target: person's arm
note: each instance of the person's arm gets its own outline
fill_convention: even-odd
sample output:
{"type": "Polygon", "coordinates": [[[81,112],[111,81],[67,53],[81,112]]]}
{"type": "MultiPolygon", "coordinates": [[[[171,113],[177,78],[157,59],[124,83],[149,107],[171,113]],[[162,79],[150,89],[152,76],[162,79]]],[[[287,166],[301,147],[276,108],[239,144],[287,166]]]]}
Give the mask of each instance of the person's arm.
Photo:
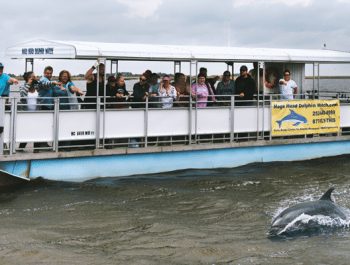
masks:
{"type": "Polygon", "coordinates": [[[91,83],[95,78],[94,74],[93,76],[93,72],[99,65],[99,60],[97,60],[93,66],[87,71],[84,77],[87,81],[89,83],[91,83]]]}
{"type": "Polygon", "coordinates": [[[279,84],[282,85],[287,85],[287,84],[284,79],[280,79],[279,84]]]}
{"type": "Polygon", "coordinates": [[[31,83],[26,83],[22,86],[21,85],[19,89],[20,95],[20,97],[27,97],[29,89],[30,89],[31,83]]]}
{"type": "Polygon", "coordinates": [[[295,87],[294,90],[294,99],[297,94],[297,87],[295,87]]]}
{"type": "Polygon", "coordinates": [[[11,84],[17,85],[18,84],[18,80],[14,78],[11,78],[7,81],[11,84]]]}
{"type": "Polygon", "coordinates": [[[72,93],[76,93],[77,95],[81,95],[85,94],[72,83],[69,83],[68,86],[70,92],[72,93]]]}
{"type": "MultiPolygon", "coordinates": [[[[53,81],[49,81],[47,82],[42,82],[38,84],[37,88],[38,88],[37,90],[39,91],[43,89],[45,90],[52,89],[55,87],[53,86],[61,85],[57,82],[53,81]]],[[[29,81],[28,82],[29,84],[29,81]]]]}
{"type": "Polygon", "coordinates": [[[177,98],[177,91],[174,86],[173,88],[172,86],[172,88],[174,92],[172,96],[175,101],[177,98]]]}

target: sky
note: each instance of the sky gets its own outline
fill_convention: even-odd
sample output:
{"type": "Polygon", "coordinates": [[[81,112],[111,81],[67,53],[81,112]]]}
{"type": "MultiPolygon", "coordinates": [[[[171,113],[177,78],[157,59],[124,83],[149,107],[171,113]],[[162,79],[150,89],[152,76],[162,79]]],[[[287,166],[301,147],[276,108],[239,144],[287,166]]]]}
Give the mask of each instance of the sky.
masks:
{"type": "MultiPolygon", "coordinates": [[[[191,45],[272,48],[322,49],[325,43],[328,49],[346,51],[350,51],[350,0],[336,0],[332,1],[318,0],[209,0],[102,0],[98,1],[82,0],[39,0],[23,1],[14,0],[2,2],[0,14],[3,23],[0,29],[0,60],[5,66],[4,73],[24,74],[24,60],[13,60],[4,56],[6,48],[29,41],[40,39],[48,40],[87,41],[124,43],[191,45]]],[[[33,71],[40,76],[45,66],[50,65],[54,68],[54,75],[58,75],[60,70],[67,69],[73,74],[85,73],[92,65],[94,61],[37,60],[33,71]]],[[[120,62],[118,71],[140,73],[147,69],[157,72],[173,72],[174,67],[172,63],[120,62]]],[[[321,75],[350,75],[350,65],[333,65],[331,66],[321,66],[321,75]]],[[[202,65],[207,66],[209,74],[221,74],[226,68],[225,64],[202,65]]],[[[310,74],[311,67],[307,67],[307,74],[310,74]]],[[[186,72],[186,65],[182,70],[186,72]]]]}

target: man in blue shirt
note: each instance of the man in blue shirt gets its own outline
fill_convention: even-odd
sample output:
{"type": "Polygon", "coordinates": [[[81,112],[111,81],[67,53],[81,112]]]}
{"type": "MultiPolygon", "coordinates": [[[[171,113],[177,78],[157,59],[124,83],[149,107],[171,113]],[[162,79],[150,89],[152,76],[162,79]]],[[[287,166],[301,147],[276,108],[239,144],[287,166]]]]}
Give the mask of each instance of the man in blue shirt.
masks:
{"type": "Polygon", "coordinates": [[[18,84],[18,80],[15,79],[10,77],[9,75],[3,73],[4,66],[0,61],[0,96],[4,97],[8,97],[9,95],[10,89],[10,85],[14,84],[16,85],[18,84]]]}
{"type": "MultiPolygon", "coordinates": [[[[216,94],[221,96],[224,95],[234,95],[235,89],[235,82],[231,79],[231,75],[229,71],[225,71],[223,74],[223,81],[219,82],[218,86],[217,87],[216,94]]],[[[230,101],[232,97],[228,96],[226,97],[218,97],[218,101],[230,101]]],[[[230,102],[221,102],[222,105],[226,106],[230,106],[230,102]]]]}
{"type": "MultiPolygon", "coordinates": [[[[41,89],[39,93],[40,93],[40,97],[42,98],[41,103],[42,104],[50,104],[48,105],[43,105],[40,109],[47,110],[52,110],[53,108],[53,97],[61,97],[59,96],[65,97],[67,94],[56,86],[54,87],[50,87],[46,89],[41,89]]],[[[52,78],[53,69],[51,66],[47,66],[44,70],[44,74],[45,75],[40,78],[40,82],[46,82],[53,81],[52,78]]]]}

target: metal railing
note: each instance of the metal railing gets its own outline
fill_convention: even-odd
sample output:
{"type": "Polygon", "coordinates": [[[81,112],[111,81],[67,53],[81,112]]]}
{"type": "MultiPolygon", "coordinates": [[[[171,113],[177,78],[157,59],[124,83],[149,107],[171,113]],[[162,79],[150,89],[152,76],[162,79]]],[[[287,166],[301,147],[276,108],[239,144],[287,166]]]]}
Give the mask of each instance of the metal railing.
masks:
{"type": "MultiPolygon", "coordinates": [[[[1,138],[3,150],[0,150],[8,154],[24,151],[55,151],[53,152],[92,149],[107,149],[120,147],[127,148],[172,145],[184,145],[210,143],[228,143],[236,141],[265,140],[283,139],[283,136],[272,136],[269,128],[265,128],[263,120],[262,129],[257,124],[257,131],[237,132],[234,120],[236,110],[244,108],[255,108],[260,109],[263,113],[270,110],[273,101],[279,101],[279,94],[269,94],[267,95],[254,95],[254,100],[237,100],[237,96],[231,95],[215,95],[217,102],[212,101],[212,96],[208,96],[207,100],[200,102],[207,104],[206,108],[211,109],[229,109],[230,129],[231,130],[213,133],[199,133],[196,119],[193,130],[191,124],[193,115],[197,118],[197,113],[199,109],[204,109],[198,107],[198,103],[191,96],[184,97],[186,100],[172,102],[173,107],[169,108],[163,108],[165,103],[161,102],[162,98],[169,98],[159,96],[151,98],[147,97],[144,102],[135,102],[133,97],[124,97],[122,102],[112,101],[116,98],[106,97],[90,97],[97,101],[92,102],[64,103],[61,98],[48,98],[53,100],[53,104],[41,104],[37,106],[49,108],[51,110],[43,110],[39,108],[37,111],[30,113],[40,113],[45,112],[53,113],[53,141],[48,144],[45,142],[35,142],[27,146],[17,140],[16,134],[17,114],[30,111],[21,109],[27,105],[21,103],[19,97],[13,97],[7,98],[8,103],[4,104],[5,98],[0,98],[1,103],[0,106],[5,109],[4,113],[10,114],[10,128],[3,128],[9,131],[9,141],[5,143],[3,135],[1,138]],[[96,112],[96,130],[94,139],[82,140],[59,140],[59,117],[61,112],[72,112],[96,112]],[[144,111],[144,131],[145,133],[143,137],[135,137],[131,135],[128,137],[111,138],[105,137],[105,124],[109,122],[106,119],[106,110],[111,111],[144,111]],[[166,111],[173,109],[179,109],[187,110],[188,114],[188,123],[189,132],[182,135],[148,135],[149,117],[149,110],[166,111]],[[66,108],[73,105],[78,105],[78,109],[72,110],[66,108]],[[103,134],[100,133],[101,123],[103,126],[103,134]]],[[[320,99],[340,99],[342,105],[349,104],[350,93],[342,92],[330,92],[326,93],[319,93],[320,99]]],[[[302,100],[309,100],[311,94],[306,94],[302,95],[297,95],[295,99],[302,100]]],[[[287,138],[306,138],[311,136],[305,135],[292,135],[287,138]]],[[[342,133],[345,135],[350,133],[347,126],[342,133]]],[[[334,133],[320,135],[323,136],[334,135],[334,133]]],[[[3,120],[0,127],[4,122],[3,120]]]]}

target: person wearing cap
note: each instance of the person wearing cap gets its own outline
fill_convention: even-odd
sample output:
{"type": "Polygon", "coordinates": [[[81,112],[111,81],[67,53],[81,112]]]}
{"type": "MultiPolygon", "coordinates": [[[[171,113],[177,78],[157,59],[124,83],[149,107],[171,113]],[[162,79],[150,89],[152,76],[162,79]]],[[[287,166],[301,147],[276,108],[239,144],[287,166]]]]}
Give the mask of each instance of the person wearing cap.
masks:
{"type": "Polygon", "coordinates": [[[9,75],[3,73],[4,66],[0,61],[0,96],[4,97],[8,97],[9,95],[10,89],[10,85],[14,84],[16,85],[18,84],[18,80],[10,77],[9,75]]]}
{"type": "Polygon", "coordinates": [[[164,76],[162,80],[162,83],[158,89],[158,95],[161,97],[160,100],[162,108],[172,108],[173,106],[173,101],[176,100],[177,96],[177,92],[175,88],[175,87],[170,85],[171,80],[170,77],[166,76],[164,76]]]}
{"type": "Polygon", "coordinates": [[[284,73],[284,78],[280,79],[279,81],[280,95],[281,93],[280,99],[287,100],[293,100],[295,96],[297,93],[297,85],[294,81],[290,79],[290,72],[289,70],[285,70],[284,73]]]}
{"type": "Polygon", "coordinates": [[[246,65],[242,65],[240,69],[240,76],[236,79],[235,84],[235,105],[238,106],[247,106],[252,105],[253,96],[256,91],[256,86],[255,82],[252,78],[248,73],[248,69],[246,65]]]}
{"type": "MultiPolygon", "coordinates": [[[[149,96],[149,86],[147,82],[147,78],[145,75],[141,75],[140,80],[140,82],[135,83],[133,89],[133,93],[134,99],[133,97],[133,102],[145,102],[147,97],[149,96]]],[[[145,107],[145,104],[133,104],[135,105],[131,105],[135,108],[140,108],[145,107]]]]}
{"type": "Polygon", "coordinates": [[[161,104],[156,104],[156,102],[159,102],[159,98],[155,97],[158,96],[158,90],[161,84],[158,82],[159,76],[158,74],[154,73],[151,76],[152,80],[151,84],[149,88],[149,92],[150,98],[149,97],[150,104],[150,108],[161,108],[161,104]]]}

